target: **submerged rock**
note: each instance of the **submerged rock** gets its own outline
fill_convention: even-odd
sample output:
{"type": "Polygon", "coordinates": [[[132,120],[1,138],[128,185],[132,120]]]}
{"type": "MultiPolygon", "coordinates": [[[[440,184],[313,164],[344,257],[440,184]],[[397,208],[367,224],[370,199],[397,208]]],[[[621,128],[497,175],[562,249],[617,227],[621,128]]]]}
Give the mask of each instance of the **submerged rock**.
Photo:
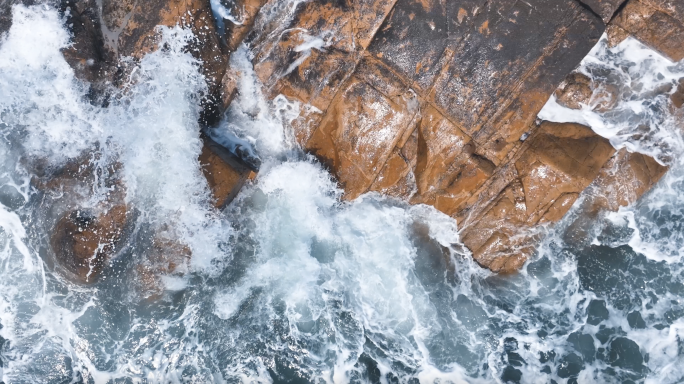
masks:
{"type": "Polygon", "coordinates": [[[101,158],[94,153],[70,162],[65,166],[55,171],[48,171],[42,177],[34,179],[33,184],[44,193],[42,203],[45,207],[45,216],[43,220],[51,227],[49,243],[57,270],[63,270],[69,278],[80,283],[92,283],[98,280],[104,267],[116,253],[129,221],[130,214],[125,199],[125,188],[118,173],[120,165],[115,163],[103,166],[97,166],[101,158]]]}
{"type": "Polygon", "coordinates": [[[593,93],[591,85],[591,79],[586,75],[579,73],[572,73],[564,80],[555,92],[555,95],[559,104],[572,109],[580,109],[582,104],[589,105],[593,93]]]}
{"type": "Polygon", "coordinates": [[[127,220],[126,205],[116,205],[107,210],[100,212],[93,212],[83,209],[79,209],[68,212],[57,222],[50,239],[50,244],[54,253],[59,266],[65,269],[80,283],[92,283],[97,281],[104,266],[115,253],[127,220]]]}

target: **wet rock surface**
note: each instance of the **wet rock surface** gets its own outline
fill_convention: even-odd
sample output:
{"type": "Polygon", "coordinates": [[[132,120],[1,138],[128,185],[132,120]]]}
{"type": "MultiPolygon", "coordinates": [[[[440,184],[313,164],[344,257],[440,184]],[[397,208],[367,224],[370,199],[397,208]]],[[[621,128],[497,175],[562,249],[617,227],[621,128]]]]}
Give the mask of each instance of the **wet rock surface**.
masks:
{"type": "Polygon", "coordinates": [[[95,153],[70,162],[60,169],[43,172],[38,168],[35,173],[43,176],[34,178],[33,184],[43,193],[42,204],[46,209],[45,222],[52,226],[49,243],[57,270],[63,270],[68,278],[80,283],[92,283],[97,281],[106,265],[118,251],[120,242],[126,232],[131,214],[125,200],[126,189],[119,175],[120,164],[114,163],[103,166],[99,164],[100,158],[95,153]],[[95,179],[99,179],[99,187],[95,192],[91,186],[98,184],[95,179]]]}
{"type": "MultiPolygon", "coordinates": [[[[678,0],[629,0],[611,23],[638,39],[645,44],[660,52],[674,61],[681,61],[684,57],[684,3],[678,0]]],[[[625,36],[625,33],[616,32],[615,34],[625,36]]]]}
{"type": "Polygon", "coordinates": [[[202,169],[213,195],[215,206],[220,209],[224,207],[232,201],[239,192],[247,180],[253,179],[257,174],[245,165],[241,160],[231,153],[226,148],[205,136],[203,138],[204,145],[199,160],[202,169]]]}
{"type": "MultiPolygon", "coordinates": [[[[510,220],[511,229],[521,225],[531,228],[537,221],[527,222],[531,212],[516,217],[505,204],[515,207],[517,199],[525,199],[521,184],[495,177],[513,168],[511,159],[521,157],[522,138],[533,135],[538,128],[533,122],[550,95],[593,46],[604,31],[604,22],[576,1],[526,3],[471,1],[449,2],[400,0],[396,1],[314,2],[299,4],[292,14],[283,9],[279,18],[273,1],[265,4],[247,41],[251,42],[256,72],[270,97],[285,95],[288,99],[312,106],[291,123],[298,142],[330,168],[344,188],[346,200],[372,190],[418,203],[429,204],[459,220],[464,233],[483,232],[472,219],[471,210],[483,210],[505,189],[497,214],[492,209],[490,221],[504,222],[510,220]],[[263,10],[271,10],[267,18],[263,10]]],[[[559,213],[548,215],[550,221],[558,220],[593,178],[568,169],[568,175],[583,180],[566,196],[556,196],[542,204],[558,204],[559,213]]],[[[497,270],[513,270],[525,261],[528,252],[517,253],[508,264],[503,259],[507,251],[502,248],[495,252],[501,256],[475,256],[483,264],[497,270]]],[[[489,240],[508,249],[522,245],[507,244],[514,235],[483,231],[489,235],[469,243],[471,250],[478,250],[489,240]]],[[[608,152],[603,162],[590,165],[596,174],[613,152],[608,152]]],[[[538,222],[546,211],[536,213],[538,222]]]]}
{"type": "MultiPolygon", "coordinates": [[[[560,104],[577,110],[585,104],[598,111],[607,111],[615,104],[617,91],[603,88],[578,72],[567,76],[596,43],[610,20],[614,35],[632,34],[675,58],[679,49],[671,38],[677,31],[679,6],[663,0],[632,0],[625,6],[618,0],[557,1],[537,0],[526,2],[467,0],[454,2],[403,0],[316,1],[288,3],[272,0],[243,0],[226,3],[230,15],[220,15],[225,34],[222,44],[207,1],[104,2],[100,19],[87,13],[86,0],[77,0],[73,17],[83,21],[81,34],[90,38],[75,41],[84,47],[73,52],[70,63],[91,79],[100,69],[85,57],[100,55],[94,63],[109,61],[106,52],[138,58],[159,47],[157,25],[188,25],[199,38],[189,49],[200,60],[210,89],[204,105],[204,122],[210,122],[234,100],[240,74],[233,70],[225,71],[228,54],[244,41],[250,45],[255,71],[268,98],[280,96],[307,106],[290,124],[299,145],[329,167],[351,200],[371,190],[419,204],[429,204],[458,220],[463,240],[480,264],[495,271],[510,272],[520,267],[534,250],[539,227],[560,220],[585,188],[598,179],[611,203],[594,203],[602,209],[614,209],[643,195],[666,169],[645,156],[615,151],[609,143],[586,127],[575,124],[536,123],[536,115],[554,92],[560,104]],[[615,196],[613,185],[628,185],[615,196]],[[94,49],[102,44],[108,50],[101,52],[94,49]],[[620,169],[613,175],[604,169],[620,169]]],[[[253,174],[252,169],[207,137],[199,160],[219,208],[225,206],[253,174]]]]}

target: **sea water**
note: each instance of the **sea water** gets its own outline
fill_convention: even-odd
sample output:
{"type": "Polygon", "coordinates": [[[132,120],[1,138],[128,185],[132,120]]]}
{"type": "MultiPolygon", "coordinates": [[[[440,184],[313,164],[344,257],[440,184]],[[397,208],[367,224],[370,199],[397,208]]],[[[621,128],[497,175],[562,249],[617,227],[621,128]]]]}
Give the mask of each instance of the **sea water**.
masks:
{"type": "MultiPolygon", "coordinates": [[[[253,148],[263,161],[259,174],[224,211],[215,210],[197,159],[200,152],[199,97],[205,86],[196,61],[182,49],[193,36],[179,28],[164,29],[165,48],[143,58],[124,91],[113,90],[107,108],[89,100],[88,85],[78,80],[60,53],[70,37],[57,11],[45,6],[14,6],[12,28],[0,41],[0,379],[4,383],[628,383],[681,383],[684,379],[684,282],[682,251],[684,244],[684,147],[681,137],[682,117],[670,108],[667,99],[677,78],[684,77],[684,64],[674,64],[631,38],[611,49],[603,39],[580,65],[580,71],[619,90],[619,102],[610,112],[596,113],[589,104],[576,112],[561,107],[552,98],[539,116],[545,120],[583,122],[620,147],[653,155],[671,170],[640,202],[598,219],[581,239],[566,236],[578,214],[577,208],[547,233],[535,256],[516,275],[498,276],[479,267],[459,241],[457,222],[428,206],[413,206],[371,193],[350,202],[341,201],[342,192],[322,166],[296,146],[287,124],[303,107],[278,96],[272,103],[264,98],[250,64],[248,47],[241,47],[230,60],[242,73],[239,96],[212,135],[253,148]],[[126,202],[133,214],[133,229],[96,284],[85,286],[69,282],[49,264],[49,230],[43,223],[45,194],[32,186],[27,159],[38,159],[55,168],[85,153],[95,153],[102,164],[118,162],[126,189],[126,202]],[[187,269],[163,279],[164,294],[151,299],[135,289],[135,265],[146,262],[146,236],[163,229],[193,252],[187,269]]],[[[96,182],[90,189],[94,205],[108,193],[96,182]]]]}

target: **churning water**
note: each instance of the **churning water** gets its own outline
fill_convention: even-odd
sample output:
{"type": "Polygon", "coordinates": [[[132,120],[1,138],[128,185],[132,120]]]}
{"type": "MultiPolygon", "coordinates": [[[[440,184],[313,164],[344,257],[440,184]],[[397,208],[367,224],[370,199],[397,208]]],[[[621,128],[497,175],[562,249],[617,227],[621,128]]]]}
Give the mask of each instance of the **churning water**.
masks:
{"type": "MultiPolygon", "coordinates": [[[[631,39],[610,50],[601,42],[583,63],[580,70],[619,90],[620,102],[611,112],[568,111],[551,100],[540,116],[548,120],[586,122],[616,145],[656,155],[672,169],[638,204],[598,219],[582,240],[567,235],[573,214],[549,231],[537,254],[517,276],[497,276],[479,268],[459,244],[456,222],[427,206],[410,206],[372,194],[342,203],[339,189],[326,171],[297,148],[283,123],[301,108],[280,98],[269,104],[260,96],[244,47],[233,56],[231,65],[242,68],[241,93],[216,133],[253,143],[264,161],[259,177],[223,212],[214,210],[197,159],[201,149],[198,98],[204,86],[195,61],[181,49],[191,36],[181,29],[165,30],[166,49],[144,57],[124,93],[115,93],[106,109],[88,102],[87,84],[79,83],[59,51],[70,42],[58,13],[46,7],[14,7],[14,26],[0,41],[0,381],[7,383],[240,383],[244,382],[287,383],[575,383],[679,383],[684,381],[684,148],[677,125],[683,120],[668,107],[668,85],[684,75],[684,64],[675,65],[631,39]],[[44,201],[51,199],[31,186],[27,159],[39,159],[54,168],[84,153],[90,153],[100,170],[118,162],[126,188],[126,201],[136,213],[134,229],[98,284],[83,287],[66,281],[46,263],[49,233],[45,224],[44,201]],[[166,279],[163,297],[151,301],[135,289],[134,265],[145,261],[145,236],[162,229],[192,249],[193,258],[185,270],[166,279]]],[[[86,206],[108,194],[104,183],[93,183],[86,206]]]]}

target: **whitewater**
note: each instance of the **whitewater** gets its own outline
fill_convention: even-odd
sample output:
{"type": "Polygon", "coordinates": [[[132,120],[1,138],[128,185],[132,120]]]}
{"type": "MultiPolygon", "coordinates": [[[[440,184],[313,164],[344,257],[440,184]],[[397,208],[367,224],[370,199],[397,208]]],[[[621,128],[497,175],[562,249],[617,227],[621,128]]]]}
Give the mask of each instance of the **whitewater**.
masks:
{"type": "MultiPolygon", "coordinates": [[[[684,76],[684,63],[673,63],[631,38],[610,49],[604,37],[580,65],[580,72],[620,90],[617,107],[601,114],[588,105],[577,111],[562,108],[552,96],[539,119],[587,124],[617,147],[652,155],[671,168],[661,181],[636,204],[597,218],[582,237],[572,236],[582,198],[560,224],[548,229],[536,255],[516,275],[498,276],[478,266],[460,241],[457,222],[432,208],[368,194],[348,203],[328,171],[296,145],[287,123],[304,107],[278,97],[271,103],[263,97],[244,45],[232,55],[230,66],[240,69],[239,95],[212,134],[219,142],[246,143],[258,153],[262,162],[260,173],[223,211],[215,209],[198,160],[201,149],[200,96],[206,88],[198,62],[182,48],[194,37],[182,28],[164,28],[162,49],[145,56],[122,89],[114,89],[106,107],[88,97],[89,85],[77,79],[60,52],[71,40],[60,14],[48,6],[13,6],[13,26],[0,40],[0,383],[680,383],[684,381],[684,147],[681,132],[684,116],[667,105],[673,83],[684,76]],[[91,156],[98,175],[106,174],[115,163],[126,186],[125,202],[135,214],[135,225],[96,285],[78,285],[64,278],[49,260],[50,204],[69,204],[32,186],[34,162],[57,168],[80,156],[91,156]],[[136,288],[135,264],[145,263],[151,233],[162,233],[183,243],[193,252],[188,265],[163,279],[163,295],[151,298],[136,288]]],[[[84,205],[94,207],[112,191],[96,177],[84,205]]]]}

